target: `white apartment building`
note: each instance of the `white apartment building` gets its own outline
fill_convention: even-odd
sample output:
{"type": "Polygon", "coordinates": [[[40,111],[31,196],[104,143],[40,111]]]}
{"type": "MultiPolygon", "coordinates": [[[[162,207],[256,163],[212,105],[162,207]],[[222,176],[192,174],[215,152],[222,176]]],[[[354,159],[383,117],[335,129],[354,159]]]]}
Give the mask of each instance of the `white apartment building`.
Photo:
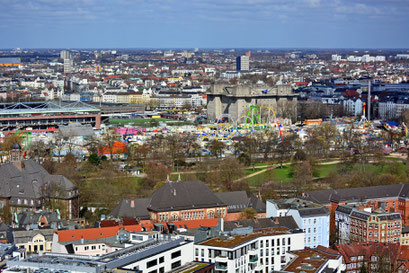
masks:
{"type": "Polygon", "coordinates": [[[117,95],[116,93],[106,92],[102,95],[102,102],[105,103],[117,103],[117,95]]]}
{"type": "Polygon", "coordinates": [[[401,100],[396,101],[396,103],[393,101],[389,101],[379,102],[378,105],[379,116],[383,119],[391,119],[400,117],[400,116],[405,110],[409,109],[409,103],[406,103],[408,102],[401,100]]]}
{"type": "Polygon", "coordinates": [[[329,245],[330,212],[324,207],[315,203],[295,198],[290,199],[274,200],[267,200],[266,205],[266,217],[292,216],[297,224],[305,233],[304,242],[306,247],[314,248],[320,245],[328,247],[329,245]]]}
{"type": "Polygon", "coordinates": [[[344,100],[343,104],[344,106],[344,108],[349,115],[360,116],[363,114],[363,102],[359,98],[355,100],[352,99],[344,100]]]}
{"type": "Polygon", "coordinates": [[[269,229],[255,230],[251,228],[244,228],[223,237],[216,237],[194,245],[194,261],[215,263],[216,273],[245,273],[267,273],[273,270],[281,270],[291,258],[288,252],[292,251],[304,249],[304,234],[300,231],[294,231],[285,227],[277,227],[269,229]]]}

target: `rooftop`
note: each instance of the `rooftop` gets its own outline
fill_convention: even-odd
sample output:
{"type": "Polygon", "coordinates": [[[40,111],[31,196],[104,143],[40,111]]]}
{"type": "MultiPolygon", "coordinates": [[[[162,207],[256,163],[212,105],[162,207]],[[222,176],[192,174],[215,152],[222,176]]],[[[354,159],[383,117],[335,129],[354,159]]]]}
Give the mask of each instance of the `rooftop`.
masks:
{"type": "Polygon", "coordinates": [[[226,238],[219,237],[210,239],[206,241],[200,243],[200,245],[203,245],[219,247],[233,248],[247,242],[259,237],[268,236],[281,235],[293,233],[291,229],[284,227],[275,227],[268,229],[263,229],[255,230],[252,234],[240,235],[230,236],[226,238]]]}
{"type": "Polygon", "coordinates": [[[282,270],[285,271],[297,273],[306,272],[315,272],[322,266],[330,259],[337,259],[340,255],[340,254],[332,250],[322,247],[322,249],[307,249],[296,251],[291,252],[297,256],[282,270]]]}

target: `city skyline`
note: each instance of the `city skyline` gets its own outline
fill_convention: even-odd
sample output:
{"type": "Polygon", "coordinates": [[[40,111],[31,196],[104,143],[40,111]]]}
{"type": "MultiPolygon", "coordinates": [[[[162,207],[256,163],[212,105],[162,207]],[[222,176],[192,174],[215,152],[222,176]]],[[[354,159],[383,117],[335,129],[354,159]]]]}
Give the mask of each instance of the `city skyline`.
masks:
{"type": "Polygon", "coordinates": [[[68,0],[10,1],[1,0],[0,34],[5,37],[0,44],[0,48],[181,48],[333,48],[409,48],[409,37],[402,34],[409,23],[409,19],[406,15],[409,10],[408,2],[404,0],[389,1],[345,0],[324,1],[316,0],[292,1],[241,0],[237,1],[226,0],[220,1],[130,1],[126,0],[101,2],[92,0],[68,0]]]}

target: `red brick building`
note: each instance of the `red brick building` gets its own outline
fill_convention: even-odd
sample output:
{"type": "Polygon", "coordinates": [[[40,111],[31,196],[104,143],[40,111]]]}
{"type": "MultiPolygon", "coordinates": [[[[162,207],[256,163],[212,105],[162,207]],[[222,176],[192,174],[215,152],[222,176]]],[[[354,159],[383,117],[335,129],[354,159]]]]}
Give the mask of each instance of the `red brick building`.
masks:
{"type": "Polygon", "coordinates": [[[408,272],[409,251],[408,246],[402,246],[397,243],[378,243],[372,242],[370,243],[356,243],[348,245],[344,244],[338,245],[337,248],[343,257],[343,259],[345,266],[344,273],[354,273],[359,272],[364,266],[368,272],[408,272]],[[384,271],[376,271],[381,269],[384,271]]]}

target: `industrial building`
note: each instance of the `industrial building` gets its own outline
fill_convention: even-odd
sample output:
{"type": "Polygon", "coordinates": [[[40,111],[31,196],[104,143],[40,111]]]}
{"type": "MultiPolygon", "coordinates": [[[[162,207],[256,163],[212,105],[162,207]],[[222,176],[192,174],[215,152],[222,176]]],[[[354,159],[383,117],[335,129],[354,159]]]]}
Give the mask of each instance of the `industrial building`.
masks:
{"type": "MultiPolygon", "coordinates": [[[[213,121],[218,120],[223,115],[229,115],[232,120],[236,121],[245,116],[251,105],[268,107],[279,113],[276,115],[280,116],[280,108],[288,108],[287,101],[296,104],[297,99],[297,95],[293,93],[291,86],[287,85],[278,85],[274,87],[263,85],[235,85],[213,84],[207,94],[207,104],[208,120],[213,121]]],[[[292,112],[295,117],[295,107],[293,107],[292,112]]]]}
{"type": "Polygon", "coordinates": [[[71,123],[91,124],[95,128],[99,129],[101,121],[100,109],[91,106],[81,102],[76,102],[63,105],[58,105],[52,102],[20,102],[16,103],[0,103],[0,131],[7,132],[20,130],[35,131],[56,131],[60,125],[67,125],[71,123]]]}

